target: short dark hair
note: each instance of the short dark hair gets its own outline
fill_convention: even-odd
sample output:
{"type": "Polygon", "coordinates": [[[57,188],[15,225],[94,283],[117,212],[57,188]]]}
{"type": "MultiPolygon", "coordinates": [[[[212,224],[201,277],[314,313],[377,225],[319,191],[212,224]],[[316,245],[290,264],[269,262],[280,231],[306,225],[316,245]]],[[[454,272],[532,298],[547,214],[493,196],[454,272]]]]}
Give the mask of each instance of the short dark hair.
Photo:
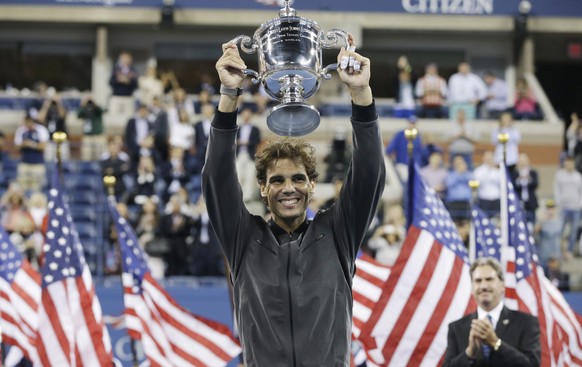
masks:
{"type": "Polygon", "coordinates": [[[265,184],[267,179],[267,170],[271,163],[280,159],[288,159],[302,163],[305,167],[309,180],[314,181],[319,175],[316,169],[316,165],[315,148],[305,141],[300,139],[290,138],[286,138],[281,140],[270,142],[257,154],[255,163],[256,167],[256,175],[257,179],[260,184],[265,184]]]}
{"type": "Polygon", "coordinates": [[[480,257],[473,262],[470,267],[470,275],[473,280],[473,273],[476,268],[482,266],[489,266],[494,269],[497,274],[498,278],[502,281],[504,281],[504,273],[502,267],[500,263],[497,259],[490,257],[480,257]]]}

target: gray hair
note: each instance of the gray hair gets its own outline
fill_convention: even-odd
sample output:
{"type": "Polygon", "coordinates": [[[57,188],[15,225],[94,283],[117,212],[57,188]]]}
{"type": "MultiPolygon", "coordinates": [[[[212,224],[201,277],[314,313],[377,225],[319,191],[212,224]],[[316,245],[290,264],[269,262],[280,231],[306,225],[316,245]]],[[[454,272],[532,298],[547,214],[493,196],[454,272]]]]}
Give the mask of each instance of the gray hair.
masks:
{"type": "Polygon", "coordinates": [[[490,257],[480,257],[473,262],[470,267],[470,271],[471,279],[473,278],[472,276],[475,269],[480,266],[489,266],[494,269],[497,274],[498,278],[502,281],[504,281],[504,272],[502,267],[500,263],[497,259],[490,257]]]}

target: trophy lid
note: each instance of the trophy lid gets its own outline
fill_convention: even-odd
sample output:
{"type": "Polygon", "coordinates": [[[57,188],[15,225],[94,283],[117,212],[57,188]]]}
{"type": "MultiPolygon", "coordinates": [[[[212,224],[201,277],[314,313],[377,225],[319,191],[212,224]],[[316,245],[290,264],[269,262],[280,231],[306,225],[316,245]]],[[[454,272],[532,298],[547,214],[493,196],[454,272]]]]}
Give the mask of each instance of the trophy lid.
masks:
{"type": "Polygon", "coordinates": [[[282,8],[279,12],[279,16],[282,17],[286,17],[295,16],[296,14],[296,10],[290,7],[290,3],[291,5],[293,1],[291,0],[285,0],[284,3],[284,8],[282,8]]]}

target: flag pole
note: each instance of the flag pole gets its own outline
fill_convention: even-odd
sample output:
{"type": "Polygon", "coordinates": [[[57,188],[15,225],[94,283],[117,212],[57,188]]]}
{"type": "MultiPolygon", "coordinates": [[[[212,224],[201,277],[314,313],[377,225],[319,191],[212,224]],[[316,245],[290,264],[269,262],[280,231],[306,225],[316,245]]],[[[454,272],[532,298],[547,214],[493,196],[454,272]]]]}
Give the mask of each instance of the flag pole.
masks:
{"type": "Polygon", "coordinates": [[[405,139],[407,139],[408,163],[407,191],[406,194],[407,201],[406,203],[407,211],[406,216],[407,222],[406,226],[408,231],[408,229],[412,223],[414,210],[413,206],[414,186],[415,175],[414,174],[414,142],[418,134],[418,130],[415,128],[408,128],[404,130],[405,139]]]}
{"type": "MultiPolygon", "coordinates": [[[[475,227],[473,218],[472,213],[470,213],[469,219],[470,217],[469,248],[469,257],[470,263],[473,263],[476,258],[476,238],[475,227]]],[[[471,200],[471,212],[475,206],[476,201],[477,197],[477,191],[480,184],[478,180],[471,180],[467,183],[471,189],[472,193],[471,200]]]]}
{"type": "Polygon", "coordinates": [[[507,171],[506,167],[507,149],[506,145],[509,139],[509,133],[500,133],[496,136],[498,141],[502,146],[503,150],[501,166],[500,193],[500,219],[501,223],[500,228],[502,241],[500,251],[500,258],[504,269],[507,270],[507,256],[506,252],[509,245],[509,230],[508,203],[507,180],[507,171]]]}
{"type": "MultiPolygon", "coordinates": [[[[116,177],[109,175],[103,177],[103,182],[107,189],[108,196],[115,198],[115,189],[114,189],[116,182],[116,177]]],[[[138,367],[139,365],[137,357],[136,348],[136,344],[135,339],[130,336],[130,351],[131,349],[133,367],[138,367]]],[[[122,290],[123,288],[123,278],[122,280],[122,290]]]]}

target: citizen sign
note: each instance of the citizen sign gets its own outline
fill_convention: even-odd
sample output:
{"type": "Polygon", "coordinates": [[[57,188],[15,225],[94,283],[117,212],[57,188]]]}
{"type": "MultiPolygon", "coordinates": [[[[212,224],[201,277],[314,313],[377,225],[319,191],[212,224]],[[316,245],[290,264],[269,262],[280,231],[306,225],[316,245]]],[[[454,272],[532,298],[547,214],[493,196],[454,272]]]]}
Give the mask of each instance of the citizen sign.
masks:
{"type": "Polygon", "coordinates": [[[402,6],[405,11],[409,13],[447,14],[483,15],[492,14],[494,6],[494,0],[402,0],[402,6]]]}

